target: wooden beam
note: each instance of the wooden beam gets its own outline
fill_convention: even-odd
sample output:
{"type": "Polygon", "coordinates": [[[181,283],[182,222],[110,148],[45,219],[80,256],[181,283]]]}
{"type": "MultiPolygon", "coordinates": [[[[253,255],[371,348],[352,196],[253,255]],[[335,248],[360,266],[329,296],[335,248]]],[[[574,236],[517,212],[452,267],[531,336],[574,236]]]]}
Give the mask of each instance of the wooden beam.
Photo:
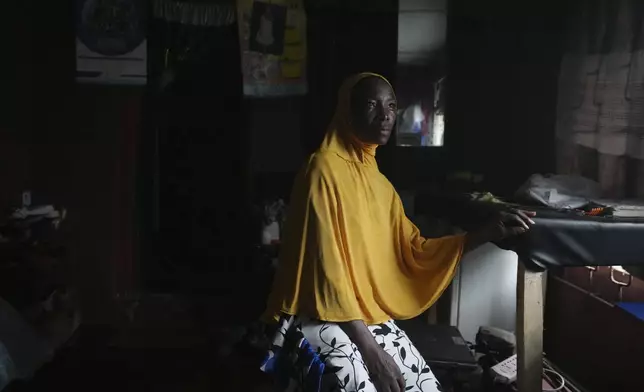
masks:
{"type": "Polygon", "coordinates": [[[517,383],[519,392],[542,392],[543,352],[543,305],[544,301],[543,282],[543,273],[527,271],[523,263],[519,261],[517,285],[517,320],[516,324],[517,332],[517,383]]]}

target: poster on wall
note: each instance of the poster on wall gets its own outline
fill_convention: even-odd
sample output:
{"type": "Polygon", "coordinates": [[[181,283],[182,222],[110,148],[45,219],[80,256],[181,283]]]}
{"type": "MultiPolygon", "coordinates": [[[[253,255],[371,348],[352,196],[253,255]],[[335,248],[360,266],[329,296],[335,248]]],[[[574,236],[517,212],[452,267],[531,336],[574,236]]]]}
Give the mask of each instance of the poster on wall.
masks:
{"type": "Polygon", "coordinates": [[[307,93],[306,66],[306,16],[302,0],[275,0],[269,1],[237,0],[238,21],[242,63],[243,83],[244,96],[266,97],[303,95],[307,93]]]}
{"type": "Polygon", "coordinates": [[[145,0],[76,0],[76,80],[85,83],[139,85],[145,84],[147,80],[147,47],[145,21],[146,4],[145,0]]]}

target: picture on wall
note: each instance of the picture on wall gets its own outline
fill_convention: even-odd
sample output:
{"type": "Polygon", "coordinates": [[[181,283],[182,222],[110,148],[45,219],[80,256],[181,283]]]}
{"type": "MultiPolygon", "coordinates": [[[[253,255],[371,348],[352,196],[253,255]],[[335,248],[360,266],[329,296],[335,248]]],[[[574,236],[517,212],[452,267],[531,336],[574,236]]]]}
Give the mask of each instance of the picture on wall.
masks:
{"type": "Polygon", "coordinates": [[[243,87],[244,96],[257,97],[299,96],[306,94],[308,90],[306,69],[307,47],[306,14],[303,0],[273,0],[269,1],[247,0],[237,0],[237,15],[242,65],[243,87]]]}
{"type": "Polygon", "coordinates": [[[251,23],[249,47],[251,51],[275,55],[282,55],[284,51],[284,38],[286,23],[286,14],[287,10],[286,6],[256,1],[253,5],[251,16],[251,23]]]}
{"type": "Polygon", "coordinates": [[[76,60],[77,80],[81,82],[113,84],[146,84],[147,74],[147,47],[145,17],[147,7],[145,0],[76,0],[76,60]]]}

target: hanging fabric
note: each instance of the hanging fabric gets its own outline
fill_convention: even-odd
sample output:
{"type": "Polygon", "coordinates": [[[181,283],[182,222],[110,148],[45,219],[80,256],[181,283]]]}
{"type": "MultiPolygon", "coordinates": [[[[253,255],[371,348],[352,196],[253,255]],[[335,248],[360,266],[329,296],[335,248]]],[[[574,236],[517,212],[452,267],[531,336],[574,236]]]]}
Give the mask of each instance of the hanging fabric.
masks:
{"type": "Polygon", "coordinates": [[[170,93],[190,92],[192,95],[201,93],[209,95],[234,85],[236,89],[240,89],[241,81],[236,21],[235,0],[152,0],[153,27],[155,40],[151,40],[154,54],[160,53],[153,65],[153,83],[159,92],[170,93]],[[218,72],[212,72],[216,67],[218,72]]]}
{"type": "Polygon", "coordinates": [[[236,20],[236,16],[234,3],[230,2],[210,2],[208,3],[200,2],[199,3],[173,0],[154,0],[153,5],[153,14],[155,18],[163,19],[167,21],[196,26],[224,26],[233,24],[236,20]]]}
{"type": "Polygon", "coordinates": [[[556,129],[557,135],[557,165],[559,174],[577,174],[596,180],[600,183],[605,196],[613,198],[644,197],[644,88],[644,2],[632,0],[600,0],[580,2],[571,21],[560,72],[556,129]]]}
{"type": "Polygon", "coordinates": [[[306,18],[303,0],[275,0],[269,1],[237,0],[237,10],[242,63],[244,96],[262,97],[303,95],[307,93],[306,70],[306,18]]]}

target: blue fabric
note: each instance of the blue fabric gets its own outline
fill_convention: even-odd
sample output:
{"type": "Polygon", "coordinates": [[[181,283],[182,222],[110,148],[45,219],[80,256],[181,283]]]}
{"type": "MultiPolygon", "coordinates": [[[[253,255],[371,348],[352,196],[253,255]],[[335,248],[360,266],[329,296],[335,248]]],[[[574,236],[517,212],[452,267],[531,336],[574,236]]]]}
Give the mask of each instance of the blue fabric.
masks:
{"type": "Polygon", "coordinates": [[[325,365],[318,354],[303,336],[300,326],[294,324],[294,316],[287,316],[281,318],[274,342],[261,366],[261,370],[274,376],[281,388],[286,389],[292,379],[299,380],[304,392],[319,392],[325,365]]]}
{"type": "Polygon", "coordinates": [[[619,306],[619,307],[632,314],[639,319],[643,321],[644,321],[644,303],[636,302],[620,302],[616,304],[619,306]]]}

